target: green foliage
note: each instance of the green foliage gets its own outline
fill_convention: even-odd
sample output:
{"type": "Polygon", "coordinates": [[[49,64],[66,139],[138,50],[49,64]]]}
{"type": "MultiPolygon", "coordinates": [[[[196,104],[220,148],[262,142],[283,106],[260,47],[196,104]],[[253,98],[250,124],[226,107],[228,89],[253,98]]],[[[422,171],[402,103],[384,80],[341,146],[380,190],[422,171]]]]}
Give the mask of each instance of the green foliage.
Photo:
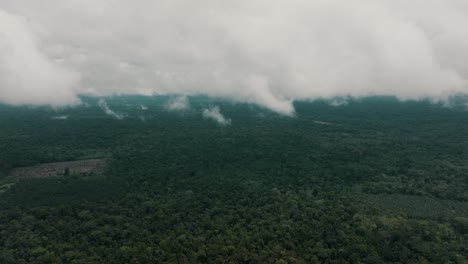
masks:
{"type": "Polygon", "coordinates": [[[199,97],[191,98],[192,109],[182,112],[169,112],[163,108],[168,97],[142,97],[124,96],[106,99],[111,108],[128,114],[128,118],[120,121],[104,114],[95,104],[96,98],[82,98],[91,106],[59,110],[0,106],[0,123],[5,124],[0,131],[0,192],[0,263],[462,263],[468,261],[468,206],[468,151],[468,113],[424,102],[399,102],[391,98],[372,98],[350,101],[346,106],[332,107],[322,101],[296,103],[297,117],[285,117],[248,105],[236,104],[199,97]],[[104,176],[80,176],[65,172],[63,177],[40,179],[11,179],[6,176],[11,168],[46,162],[91,158],[110,157],[111,166],[104,176]],[[216,103],[233,122],[226,128],[202,119],[201,110],[216,103]],[[49,119],[56,115],[69,115],[67,120],[49,119]],[[147,106],[149,110],[141,110],[140,104],[147,106]]]}

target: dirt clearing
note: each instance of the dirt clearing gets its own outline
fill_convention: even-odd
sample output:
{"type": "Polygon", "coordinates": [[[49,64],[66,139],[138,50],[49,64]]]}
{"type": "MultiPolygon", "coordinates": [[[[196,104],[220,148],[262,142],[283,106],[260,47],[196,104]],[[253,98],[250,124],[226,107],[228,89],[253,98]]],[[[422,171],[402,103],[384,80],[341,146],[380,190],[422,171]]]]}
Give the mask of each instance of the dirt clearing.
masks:
{"type": "Polygon", "coordinates": [[[63,162],[45,163],[33,166],[27,167],[17,168],[12,170],[9,176],[17,178],[42,178],[56,176],[61,176],[69,174],[72,175],[76,175],[103,174],[107,167],[107,161],[104,159],[91,159],[87,160],[83,160],[63,162]]]}

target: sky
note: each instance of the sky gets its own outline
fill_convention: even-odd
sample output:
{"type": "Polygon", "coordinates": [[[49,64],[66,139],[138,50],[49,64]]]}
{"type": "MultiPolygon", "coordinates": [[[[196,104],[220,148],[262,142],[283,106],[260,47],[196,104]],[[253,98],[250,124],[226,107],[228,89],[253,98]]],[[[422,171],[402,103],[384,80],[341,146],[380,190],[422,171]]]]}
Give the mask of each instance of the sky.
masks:
{"type": "Polygon", "coordinates": [[[183,95],[201,94],[256,104],[285,115],[294,114],[293,101],[346,96],[392,95],[404,99],[423,99],[443,100],[456,93],[468,93],[468,0],[264,0],[134,0],[0,0],[0,103],[63,106],[77,104],[79,94],[103,95],[122,94],[170,94],[183,95]]]}

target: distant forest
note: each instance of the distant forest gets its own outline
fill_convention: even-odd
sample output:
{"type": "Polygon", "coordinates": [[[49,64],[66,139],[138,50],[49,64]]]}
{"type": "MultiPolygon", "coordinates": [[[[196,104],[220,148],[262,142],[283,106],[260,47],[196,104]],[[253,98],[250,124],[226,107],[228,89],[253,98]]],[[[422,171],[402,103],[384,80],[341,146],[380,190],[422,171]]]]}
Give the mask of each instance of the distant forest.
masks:
{"type": "Polygon", "coordinates": [[[189,98],[190,107],[180,110],[169,110],[166,106],[172,96],[116,96],[104,99],[111,110],[124,115],[122,121],[106,113],[97,105],[100,98],[82,97],[83,105],[60,109],[45,107],[14,107],[0,104],[0,264],[43,263],[277,263],[468,263],[468,113],[464,98],[455,98],[447,105],[425,101],[400,101],[393,97],[343,98],[338,101],[295,102],[296,116],[287,117],[256,106],[200,96],[189,98]],[[79,174],[69,170],[58,176],[38,178],[13,176],[13,169],[47,163],[105,158],[109,164],[104,174],[79,174]],[[221,113],[233,122],[223,125],[203,117],[203,110],[218,106],[221,113]]]}

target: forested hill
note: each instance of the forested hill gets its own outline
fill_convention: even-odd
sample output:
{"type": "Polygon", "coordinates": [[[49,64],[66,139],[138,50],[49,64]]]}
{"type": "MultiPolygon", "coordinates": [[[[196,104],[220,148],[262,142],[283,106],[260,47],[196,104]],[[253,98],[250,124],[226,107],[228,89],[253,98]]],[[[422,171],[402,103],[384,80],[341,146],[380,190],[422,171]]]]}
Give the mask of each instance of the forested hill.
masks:
{"type": "Polygon", "coordinates": [[[119,96],[107,98],[82,97],[84,105],[62,109],[0,106],[0,263],[468,263],[468,118],[464,98],[455,98],[447,105],[421,101],[402,102],[390,97],[323,100],[295,103],[295,117],[283,116],[255,106],[202,97],[190,97],[183,107],[170,107],[177,99],[170,96],[119,96]],[[74,173],[70,170],[50,177],[15,177],[12,171],[17,168],[78,160],[105,160],[108,164],[105,173],[74,173]],[[216,112],[226,120],[223,124],[216,112]]]}

